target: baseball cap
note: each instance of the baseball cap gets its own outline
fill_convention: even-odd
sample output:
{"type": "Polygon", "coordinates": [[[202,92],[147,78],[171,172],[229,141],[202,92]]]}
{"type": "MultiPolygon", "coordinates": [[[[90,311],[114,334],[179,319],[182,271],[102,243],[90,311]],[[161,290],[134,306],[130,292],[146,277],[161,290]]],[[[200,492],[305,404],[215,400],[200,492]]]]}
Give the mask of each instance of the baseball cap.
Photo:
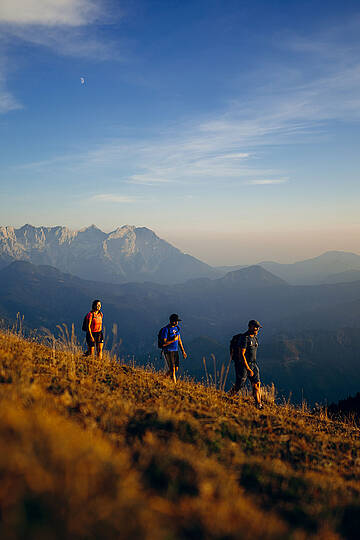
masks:
{"type": "Polygon", "coordinates": [[[178,315],[179,314],[174,313],[172,314],[171,314],[169,318],[170,322],[181,321],[181,320],[178,315]]]}
{"type": "Polygon", "coordinates": [[[262,327],[262,326],[259,321],[255,320],[250,320],[248,324],[249,328],[250,326],[255,327],[263,328],[262,327]]]}

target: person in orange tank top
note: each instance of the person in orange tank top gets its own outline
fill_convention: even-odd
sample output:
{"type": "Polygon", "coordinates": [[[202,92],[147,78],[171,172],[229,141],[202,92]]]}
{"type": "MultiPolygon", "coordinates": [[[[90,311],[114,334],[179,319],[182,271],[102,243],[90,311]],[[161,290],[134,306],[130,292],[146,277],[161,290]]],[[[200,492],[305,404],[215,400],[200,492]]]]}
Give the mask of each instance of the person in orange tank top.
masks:
{"type": "Polygon", "coordinates": [[[88,325],[86,335],[86,339],[88,347],[88,351],[84,354],[87,356],[90,356],[94,354],[95,346],[96,345],[97,356],[101,359],[102,355],[104,339],[102,329],[102,325],[103,313],[99,310],[101,310],[101,304],[100,300],[94,300],[92,303],[92,307],[91,311],[87,314],[86,319],[88,321],[88,325]]]}

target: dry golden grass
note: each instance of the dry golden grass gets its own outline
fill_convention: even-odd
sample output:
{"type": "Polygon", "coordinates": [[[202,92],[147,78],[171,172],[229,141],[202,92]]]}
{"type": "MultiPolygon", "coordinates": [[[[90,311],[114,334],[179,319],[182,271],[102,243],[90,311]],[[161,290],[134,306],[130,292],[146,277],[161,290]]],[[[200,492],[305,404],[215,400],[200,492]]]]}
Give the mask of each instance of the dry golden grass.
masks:
{"type": "Polygon", "coordinates": [[[187,381],[179,381],[176,386],[163,374],[119,364],[107,354],[102,361],[82,357],[74,342],[69,344],[54,342],[47,346],[24,340],[21,336],[5,332],[0,334],[0,535],[3,539],[121,538],[170,539],[319,539],[358,538],[360,507],[360,484],[359,429],[350,423],[331,421],[324,412],[312,415],[305,407],[297,409],[289,404],[275,405],[270,390],[264,411],[254,409],[250,395],[231,399],[221,391],[187,381]]]}

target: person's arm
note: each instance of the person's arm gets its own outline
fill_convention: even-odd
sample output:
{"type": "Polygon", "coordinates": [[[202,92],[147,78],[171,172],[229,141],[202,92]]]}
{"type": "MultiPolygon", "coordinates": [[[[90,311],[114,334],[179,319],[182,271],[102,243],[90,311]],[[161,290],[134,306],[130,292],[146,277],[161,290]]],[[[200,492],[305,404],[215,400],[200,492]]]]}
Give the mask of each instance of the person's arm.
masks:
{"type": "Polygon", "coordinates": [[[184,359],[188,358],[187,357],[187,355],[185,351],[182,343],[181,337],[179,334],[178,339],[179,343],[182,354],[184,359]]]}
{"type": "Polygon", "coordinates": [[[169,340],[169,341],[166,339],[164,339],[164,347],[165,347],[171,344],[176,342],[179,338],[179,336],[174,336],[176,337],[172,340],[169,340]]]}
{"type": "Polygon", "coordinates": [[[103,314],[104,313],[100,312],[99,313],[101,317],[101,326],[100,331],[104,330],[103,329],[103,314]]]}
{"type": "Polygon", "coordinates": [[[254,374],[252,370],[250,368],[247,362],[246,357],[246,348],[241,348],[241,353],[246,369],[250,375],[252,377],[254,374]]]}

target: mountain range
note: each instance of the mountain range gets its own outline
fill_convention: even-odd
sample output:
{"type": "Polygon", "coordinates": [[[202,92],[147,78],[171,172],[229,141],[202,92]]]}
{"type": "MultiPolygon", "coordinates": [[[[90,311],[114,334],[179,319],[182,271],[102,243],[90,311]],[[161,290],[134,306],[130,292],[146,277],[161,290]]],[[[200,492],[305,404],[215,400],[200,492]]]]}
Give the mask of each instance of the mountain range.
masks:
{"type": "MultiPolygon", "coordinates": [[[[181,283],[191,279],[204,278],[218,278],[232,271],[236,271],[245,267],[245,265],[213,267],[188,254],[184,253],[161,238],[148,228],[124,225],[107,234],[94,225],[77,231],[72,231],[66,227],[35,227],[25,224],[22,228],[0,227],[0,269],[17,260],[24,260],[39,265],[49,265],[57,268],[63,272],[72,274],[85,279],[115,283],[151,281],[166,284],[181,283]]],[[[305,285],[356,281],[360,279],[360,255],[338,251],[329,251],[317,257],[289,264],[265,261],[258,264],[263,268],[292,285],[305,285]]]]}
{"type": "Polygon", "coordinates": [[[333,251],[329,251],[319,256],[290,264],[282,264],[274,262],[263,262],[259,263],[262,267],[284,279],[289,283],[294,285],[301,284],[338,283],[348,281],[354,281],[360,279],[360,255],[351,252],[333,251]]]}
{"type": "Polygon", "coordinates": [[[151,281],[165,283],[175,283],[198,277],[218,277],[219,272],[196,258],[184,253],[159,237],[149,228],[124,225],[109,233],[105,233],[94,225],[77,231],[72,231],[65,227],[35,227],[25,224],[22,228],[0,227],[0,268],[16,260],[25,260],[38,265],[49,265],[82,278],[117,283],[132,281],[151,281]]]}
{"type": "MultiPolygon", "coordinates": [[[[275,275],[285,280],[290,284],[295,285],[306,285],[332,283],[350,282],[360,280],[360,255],[351,252],[335,251],[328,251],[316,257],[288,264],[280,263],[272,261],[263,261],[258,264],[275,275]]],[[[244,265],[238,265],[234,266],[225,266],[217,267],[218,271],[224,273],[241,269],[245,267],[244,265]]]]}

